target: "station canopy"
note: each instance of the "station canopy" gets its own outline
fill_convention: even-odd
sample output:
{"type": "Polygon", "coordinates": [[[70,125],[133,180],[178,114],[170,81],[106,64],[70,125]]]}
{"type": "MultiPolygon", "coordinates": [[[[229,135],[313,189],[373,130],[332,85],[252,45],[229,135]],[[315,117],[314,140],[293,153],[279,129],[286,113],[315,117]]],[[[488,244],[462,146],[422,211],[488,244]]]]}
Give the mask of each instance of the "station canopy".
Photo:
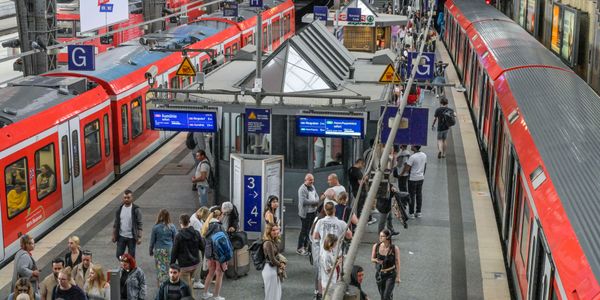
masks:
{"type": "MultiPolygon", "coordinates": [[[[263,90],[269,92],[288,93],[318,91],[336,91],[348,76],[350,67],[356,59],[328,30],[324,25],[317,21],[306,27],[290,39],[286,40],[278,49],[263,61],[263,68],[262,72],[263,90]]],[[[256,72],[254,71],[240,81],[237,85],[249,90],[254,86],[256,72]]]]}

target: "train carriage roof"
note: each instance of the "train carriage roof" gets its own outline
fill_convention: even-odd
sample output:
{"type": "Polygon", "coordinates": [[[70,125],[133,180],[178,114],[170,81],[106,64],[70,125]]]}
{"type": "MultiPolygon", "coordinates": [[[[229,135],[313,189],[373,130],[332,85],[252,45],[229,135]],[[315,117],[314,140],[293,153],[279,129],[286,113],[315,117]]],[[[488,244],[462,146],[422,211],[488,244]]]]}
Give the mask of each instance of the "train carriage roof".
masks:
{"type": "MultiPolygon", "coordinates": [[[[600,160],[597,155],[600,148],[600,101],[594,91],[574,73],[550,68],[524,68],[506,72],[504,76],[517,103],[532,138],[564,208],[596,278],[600,278],[600,217],[600,204],[598,200],[600,193],[600,160]]],[[[562,228],[555,228],[561,232],[562,228]]]]}
{"type": "Polygon", "coordinates": [[[461,11],[463,16],[472,23],[484,20],[488,20],[492,19],[499,20],[511,21],[511,19],[499,11],[491,7],[483,1],[461,0],[454,0],[452,3],[458,7],[461,11]]]}
{"type": "Polygon", "coordinates": [[[541,44],[521,27],[515,23],[500,21],[482,21],[472,25],[494,56],[498,65],[504,70],[525,65],[537,66],[542,65],[547,66],[551,66],[564,69],[569,69],[558,57],[552,54],[541,44]]]}
{"type": "Polygon", "coordinates": [[[87,90],[87,80],[82,78],[56,77],[29,76],[12,81],[9,86],[0,89],[0,94],[3,94],[0,98],[0,128],[6,125],[22,120],[48,108],[66,101],[73,98],[87,90]]]}

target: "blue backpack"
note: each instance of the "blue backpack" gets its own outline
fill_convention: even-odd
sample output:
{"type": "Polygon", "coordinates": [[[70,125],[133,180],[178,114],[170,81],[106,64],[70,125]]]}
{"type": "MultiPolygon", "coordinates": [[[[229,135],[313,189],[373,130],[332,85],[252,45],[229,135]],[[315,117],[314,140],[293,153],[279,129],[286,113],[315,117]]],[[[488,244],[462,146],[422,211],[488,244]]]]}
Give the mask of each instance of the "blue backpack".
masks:
{"type": "Polygon", "coordinates": [[[220,231],[215,233],[211,236],[213,255],[214,259],[218,260],[221,263],[225,263],[233,258],[233,248],[231,243],[225,232],[220,231]]]}

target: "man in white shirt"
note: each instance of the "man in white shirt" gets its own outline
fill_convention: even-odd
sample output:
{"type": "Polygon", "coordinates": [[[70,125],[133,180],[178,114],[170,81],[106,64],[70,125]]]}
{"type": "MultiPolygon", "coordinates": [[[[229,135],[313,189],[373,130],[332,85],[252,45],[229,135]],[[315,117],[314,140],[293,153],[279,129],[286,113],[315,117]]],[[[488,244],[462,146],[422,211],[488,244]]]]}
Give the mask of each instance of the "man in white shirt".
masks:
{"type": "Polygon", "coordinates": [[[403,173],[409,172],[408,189],[410,197],[409,206],[409,218],[415,218],[415,201],[416,203],[416,217],[421,217],[422,197],[422,188],[424,180],[424,174],[426,170],[426,166],[427,158],[426,154],[420,151],[421,145],[413,145],[412,148],[413,154],[409,158],[404,167],[403,173]]]}
{"type": "Polygon", "coordinates": [[[337,198],[341,192],[346,192],[346,190],[344,186],[339,183],[339,180],[336,174],[334,173],[333,173],[328,176],[327,180],[330,187],[331,188],[335,191],[335,199],[337,199],[337,198]]]}
{"type": "Polygon", "coordinates": [[[117,249],[116,254],[117,258],[124,254],[126,248],[131,256],[135,257],[136,244],[137,245],[141,244],[142,232],[142,216],[140,208],[137,205],[133,204],[133,192],[130,190],[126,190],[123,195],[123,204],[120,206],[115,215],[115,219],[113,227],[112,242],[117,244],[117,249]]]}

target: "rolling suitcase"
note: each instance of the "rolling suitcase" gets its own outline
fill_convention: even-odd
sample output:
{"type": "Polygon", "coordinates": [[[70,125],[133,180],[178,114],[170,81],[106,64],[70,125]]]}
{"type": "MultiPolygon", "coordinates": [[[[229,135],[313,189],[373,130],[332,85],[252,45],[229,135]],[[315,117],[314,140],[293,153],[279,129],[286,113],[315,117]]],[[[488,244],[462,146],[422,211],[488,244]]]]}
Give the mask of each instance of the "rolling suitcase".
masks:
{"type": "Polygon", "coordinates": [[[234,254],[232,259],[228,262],[228,266],[225,274],[227,278],[231,278],[236,279],[242,276],[247,275],[250,269],[250,256],[248,246],[244,245],[241,249],[234,250],[234,254]]]}

